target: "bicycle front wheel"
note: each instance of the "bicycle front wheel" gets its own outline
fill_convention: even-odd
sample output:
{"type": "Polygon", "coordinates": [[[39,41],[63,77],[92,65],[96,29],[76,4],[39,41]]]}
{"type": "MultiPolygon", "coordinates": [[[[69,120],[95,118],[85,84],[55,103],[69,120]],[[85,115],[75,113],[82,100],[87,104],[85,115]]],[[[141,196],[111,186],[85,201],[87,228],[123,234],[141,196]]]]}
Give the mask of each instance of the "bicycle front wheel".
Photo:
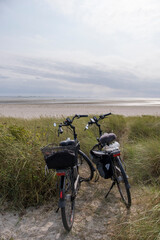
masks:
{"type": "Polygon", "coordinates": [[[75,199],[73,191],[74,191],[73,188],[72,179],[70,174],[69,174],[67,175],[66,175],[64,183],[64,203],[65,201],[64,207],[61,208],[61,212],[62,220],[64,227],[68,232],[70,231],[73,225],[74,220],[75,208],[75,199]]]}
{"type": "Polygon", "coordinates": [[[114,174],[118,189],[122,200],[128,209],[129,207],[130,209],[131,204],[131,200],[130,187],[127,176],[122,164],[120,157],[116,157],[113,162],[114,164],[114,174]]]}
{"type": "Polygon", "coordinates": [[[83,153],[80,149],[78,152],[78,168],[80,179],[83,181],[89,181],[93,178],[94,172],[94,168],[90,160],[86,155],[87,154],[83,153]]]}

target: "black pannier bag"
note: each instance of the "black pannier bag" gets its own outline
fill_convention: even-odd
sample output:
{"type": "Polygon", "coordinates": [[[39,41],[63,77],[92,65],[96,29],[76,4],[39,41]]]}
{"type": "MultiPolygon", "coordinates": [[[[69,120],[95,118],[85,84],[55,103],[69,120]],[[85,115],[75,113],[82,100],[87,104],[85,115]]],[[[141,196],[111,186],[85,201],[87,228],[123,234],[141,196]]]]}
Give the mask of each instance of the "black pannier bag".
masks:
{"type": "MultiPolygon", "coordinates": [[[[107,154],[103,154],[103,155],[98,154],[99,155],[94,154],[94,151],[91,151],[90,153],[92,161],[96,164],[97,169],[101,177],[105,178],[106,179],[111,178],[113,174],[113,172],[111,164],[111,156],[107,154]]],[[[97,153],[97,151],[95,152],[97,153]]]]}
{"type": "Polygon", "coordinates": [[[44,158],[48,169],[55,169],[59,170],[60,169],[64,169],[75,166],[76,164],[77,159],[76,156],[76,146],[71,146],[63,147],[61,146],[55,147],[50,144],[42,149],[42,153],[44,154],[44,158]]]}
{"type": "Polygon", "coordinates": [[[107,155],[103,155],[100,160],[97,164],[97,168],[99,172],[99,173],[101,176],[102,177],[106,179],[111,178],[113,174],[111,163],[111,157],[107,155]]]}

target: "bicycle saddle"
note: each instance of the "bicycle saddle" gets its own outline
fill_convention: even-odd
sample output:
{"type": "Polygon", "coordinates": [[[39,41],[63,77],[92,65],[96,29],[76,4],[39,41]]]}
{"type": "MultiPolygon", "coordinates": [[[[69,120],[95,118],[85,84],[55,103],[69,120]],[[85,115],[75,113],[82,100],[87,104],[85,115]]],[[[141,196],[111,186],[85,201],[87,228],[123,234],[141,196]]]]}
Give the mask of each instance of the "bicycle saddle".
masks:
{"type": "Polygon", "coordinates": [[[105,133],[99,138],[99,142],[103,145],[107,144],[108,145],[115,140],[116,140],[117,137],[116,136],[114,133],[105,133]]]}
{"type": "Polygon", "coordinates": [[[64,146],[75,145],[75,140],[72,140],[68,139],[64,141],[61,141],[59,145],[62,146],[64,146]]]}

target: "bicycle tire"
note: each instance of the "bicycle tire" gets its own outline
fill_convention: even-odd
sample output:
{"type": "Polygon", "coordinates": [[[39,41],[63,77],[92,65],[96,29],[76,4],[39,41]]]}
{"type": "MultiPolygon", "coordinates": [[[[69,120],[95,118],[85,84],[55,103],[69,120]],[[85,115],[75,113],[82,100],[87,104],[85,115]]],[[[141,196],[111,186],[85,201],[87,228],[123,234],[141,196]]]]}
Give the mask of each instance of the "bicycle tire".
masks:
{"type": "Polygon", "coordinates": [[[71,175],[66,175],[64,185],[65,183],[65,188],[64,192],[65,196],[64,195],[65,202],[65,206],[61,208],[61,215],[64,228],[69,232],[72,228],[74,220],[75,208],[75,199],[73,191],[73,185],[71,175]]]}
{"type": "Polygon", "coordinates": [[[78,159],[79,173],[81,181],[87,181],[85,182],[92,180],[92,179],[94,175],[94,170],[95,170],[90,160],[85,153],[80,150],[78,152],[78,159]]]}
{"type": "Polygon", "coordinates": [[[122,164],[120,157],[116,157],[113,162],[114,164],[114,175],[117,185],[121,198],[123,202],[126,206],[129,209],[131,205],[131,198],[130,187],[127,176],[122,164]]]}

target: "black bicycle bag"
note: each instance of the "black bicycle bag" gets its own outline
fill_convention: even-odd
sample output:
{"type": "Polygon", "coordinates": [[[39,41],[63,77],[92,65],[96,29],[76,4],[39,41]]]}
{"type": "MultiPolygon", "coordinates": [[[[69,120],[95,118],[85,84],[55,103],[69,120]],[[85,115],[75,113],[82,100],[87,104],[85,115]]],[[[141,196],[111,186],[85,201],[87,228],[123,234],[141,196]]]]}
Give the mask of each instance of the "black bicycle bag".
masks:
{"type": "Polygon", "coordinates": [[[106,179],[111,178],[113,174],[113,172],[111,162],[111,156],[108,154],[102,151],[97,151],[91,150],[90,155],[92,160],[96,165],[98,171],[101,177],[105,178],[106,179]]]}
{"type": "Polygon", "coordinates": [[[97,169],[99,172],[100,176],[106,179],[111,178],[113,174],[111,163],[111,159],[110,156],[106,155],[103,155],[100,160],[97,164],[96,167],[97,165],[97,169]]]}
{"type": "Polygon", "coordinates": [[[69,150],[63,150],[65,151],[56,152],[49,156],[45,158],[45,159],[48,169],[64,169],[75,166],[76,164],[76,158],[74,152],[73,152],[69,150]]]}
{"type": "Polygon", "coordinates": [[[48,168],[49,169],[58,169],[56,170],[64,169],[75,166],[77,163],[77,152],[78,150],[77,145],[71,146],[56,146],[52,144],[50,144],[45,147],[41,149],[44,156],[45,161],[48,168]]]}

